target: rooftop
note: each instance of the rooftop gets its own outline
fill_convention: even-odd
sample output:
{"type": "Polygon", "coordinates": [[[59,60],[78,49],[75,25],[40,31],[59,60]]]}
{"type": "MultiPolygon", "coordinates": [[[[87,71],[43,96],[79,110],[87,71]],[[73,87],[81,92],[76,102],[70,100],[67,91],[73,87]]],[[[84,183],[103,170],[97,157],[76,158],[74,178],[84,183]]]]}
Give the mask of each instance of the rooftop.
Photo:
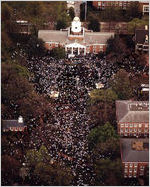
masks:
{"type": "Polygon", "coordinates": [[[23,123],[25,122],[19,123],[19,121],[17,120],[2,120],[2,127],[6,129],[10,128],[11,127],[22,127],[27,126],[23,123]]]}
{"type": "Polygon", "coordinates": [[[117,100],[116,103],[116,107],[117,121],[120,122],[133,122],[138,123],[143,122],[148,123],[149,121],[149,102],[147,101],[137,101],[121,100],[117,100]]]}
{"type": "Polygon", "coordinates": [[[135,138],[121,138],[120,141],[121,145],[121,149],[122,161],[125,162],[149,162],[149,139],[147,138],[137,138],[139,139],[135,138]]]}

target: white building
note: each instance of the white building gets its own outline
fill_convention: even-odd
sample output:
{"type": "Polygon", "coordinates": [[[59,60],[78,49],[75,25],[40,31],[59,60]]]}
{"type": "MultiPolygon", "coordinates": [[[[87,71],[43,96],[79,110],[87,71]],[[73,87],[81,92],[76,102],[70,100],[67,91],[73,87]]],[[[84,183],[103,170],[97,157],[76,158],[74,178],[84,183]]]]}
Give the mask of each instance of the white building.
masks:
{"type": "Polygon", "coordinates": [[[102,52],[106,50],[107,41],[109,38],[114,36],[114,33],[112,32],[94,32],[83,27],[78,17],[75,17],[72,22],[70,27],[67,28],[62,30],[56,31],[58,30],[39,30],[38,34],[38,38],[42,39],[45,43],[46,48],[50,50],[56,47],[64,47],[66,52],[71,56],[78,55],[85,55],[88,53],[93,53],[97,54],[98,52],[102,51],[102,52]]]}

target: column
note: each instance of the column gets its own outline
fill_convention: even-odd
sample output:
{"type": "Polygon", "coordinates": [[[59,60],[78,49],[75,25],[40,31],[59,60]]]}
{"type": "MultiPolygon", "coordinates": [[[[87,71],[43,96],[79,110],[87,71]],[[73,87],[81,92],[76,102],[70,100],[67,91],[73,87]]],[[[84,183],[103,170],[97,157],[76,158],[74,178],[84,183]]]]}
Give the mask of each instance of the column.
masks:
{"type": "Polygon", "coordinates": [[[84,55],[86,55],[86,48],[84,48],[84,55]]]}
{"type": "Polygon", "coordinates": [[[80,48],[78,46],[78,56],[80,53],[80,48]]]}
{"type": "Polygon", "coordinates": [[[73,46],[71,49],[71,54],[73,54],[73,46]]]}
{"type": "Polygon", "coordinates": [[[67,51],[67,47],[65,45],[65,51],[67,51]]]}

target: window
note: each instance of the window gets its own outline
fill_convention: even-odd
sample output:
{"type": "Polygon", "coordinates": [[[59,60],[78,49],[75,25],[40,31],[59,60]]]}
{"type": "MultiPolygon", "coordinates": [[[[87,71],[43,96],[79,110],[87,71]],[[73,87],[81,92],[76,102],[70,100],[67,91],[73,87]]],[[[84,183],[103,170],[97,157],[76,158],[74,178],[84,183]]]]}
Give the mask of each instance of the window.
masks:
{"type": "Polygon", "coordinates": [[[55,47],[58,47],[58,44],[55,44],[55,47]]]}
{"type": "Polygon", "coordinates": [[[120,129],[120,132],[123,133],[125,131],[122,129],[120,129]]]}
{"type": "Polygon", "coordinates": [[[130,169],[133,165],[134,164],[130,164],[130,169]]]}
{"type": "Polygon", "coordinates": [[[137,127],[137,124],[134,124],[134,127],[137,127]]]}
{"type": "Polygon", "coordinates": [[[144,9],[143,12],[149,12],[149,6],[143,6],[144,9]]]}
{"type": "Polygon", "coordinates": [[[125,167],[128,167],[128,164],[125,164],[125,167]]]}
{"type": "Polygon", "coordinates": [[[121,3],[120,1],[119,6],[122,6],[122,2],[121,3]]]}
{"type": "Polygon", "coordinates": [[[98,6],[101,6],[101,2],[98,2],[98,6]]]}
{"type": "Polygon", "coordinates": [[[125,173],[128,173],[128,171],[129,170],[125,169],[125,173]]]}
{"type": "Polygon", "coordinates": [[[135,174],[137,171],[137,169],[134,169],[135,174]]]}
{"type": "Polygon", "coordinates": [[[119,125],[122,127],[124,127],[124,124],[119,125]]]}
{"type": "Polygon", "coordinates": [[[125,124],[125,127],[128,127],[128,124],[125,124]]]}
{"type": "Polygon", "coordinates": [[[134,129],[134,132],[137,132],[137,129],[134,129]]]}
{"type": "Polygon", "coordinates": [[[148,129],[146,128],[145,127],[144,132],[148,132],[148,129]]]}
{"type": "Polygon", "coordinates": [[[141,132],[141,129],[138,129],[138,132],[141,132]]]}
{"type": "Polygon", "coordinates": [[[131,127],[130,132],[132,132],[133,131],[131,127]]]}
{"type": "Polygon", "coordinates": [[[148,124],[145,124],[146,129],[148,126],[148,124]]]}
{"type": "Polygon", "coordinates": [[[130,124],[130,127],[133,127],[133,124],[130,124]]]}
{"type": "Polygon", "coordinates": [[[139,124],[140,129],[142,126],[142,124],[139,124]]]}
{"type": "Polygon", "coordinates": [[[125,132],[128,132],[128,128],[127,129],[126,127],[125,132]]]}

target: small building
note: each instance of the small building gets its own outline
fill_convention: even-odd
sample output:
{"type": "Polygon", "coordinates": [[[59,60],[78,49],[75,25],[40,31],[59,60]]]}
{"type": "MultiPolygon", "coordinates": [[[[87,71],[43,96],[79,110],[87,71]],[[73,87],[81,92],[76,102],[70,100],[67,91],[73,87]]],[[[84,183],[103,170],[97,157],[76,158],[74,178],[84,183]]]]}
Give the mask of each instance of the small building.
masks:
{"type": "Polygon", "coordinates": [[[149,159],[149,139],[147,138],[141,139],[143,138],[121,138],[120,141],[121,152],[121,156],[123,167],[124,177],[127,178],[134,178],[146,175],[148,171],[149,159]]]}
{"type": "Polygon", "coordinates": [[[38,38],[42,39],[45,43],[45,47],[50,50],[57,47],[64,47],[66,52],[69,55],[67,56],[73,57],[76,55],[85,55],[88,53],[92,53],[96,54],[102,51],[102,52],[106,50],[107,42],[108,39],[112,37],[114,37],[114,32],[94,32],[83,27],[78,17],[75,17],[72,22],[71,25],[72,26],[65,29],[57,31],[58,30],[39,30],[38,33],[38,38]]]}
{"type": "Polygon", "coordinates": [[[149,134],[149,102],[147,101],[139,101],[121,100],[117,100],[116,103],[116,113],[118,130],[118,134],[121,136],[132,137],[130,136],[136,137],[140,137],[145,136],[146,138],[149,134]]]}
{"type": "Polygon", "coordinates": [[[21,116],[19,116],[18,120],[2,120],[2,131],[5,132],[12,131],[16,131],[19,132],[17,131],[23,132],[27,127],[24,123],[23,117],[21,116]]]}
{"type": "Polygon", "coordinates": [[[137,29],[135,32],[135,50],[147,52],[149,51],[149,30],[147,25],[146,24],[145,29],[137,29]]]}

